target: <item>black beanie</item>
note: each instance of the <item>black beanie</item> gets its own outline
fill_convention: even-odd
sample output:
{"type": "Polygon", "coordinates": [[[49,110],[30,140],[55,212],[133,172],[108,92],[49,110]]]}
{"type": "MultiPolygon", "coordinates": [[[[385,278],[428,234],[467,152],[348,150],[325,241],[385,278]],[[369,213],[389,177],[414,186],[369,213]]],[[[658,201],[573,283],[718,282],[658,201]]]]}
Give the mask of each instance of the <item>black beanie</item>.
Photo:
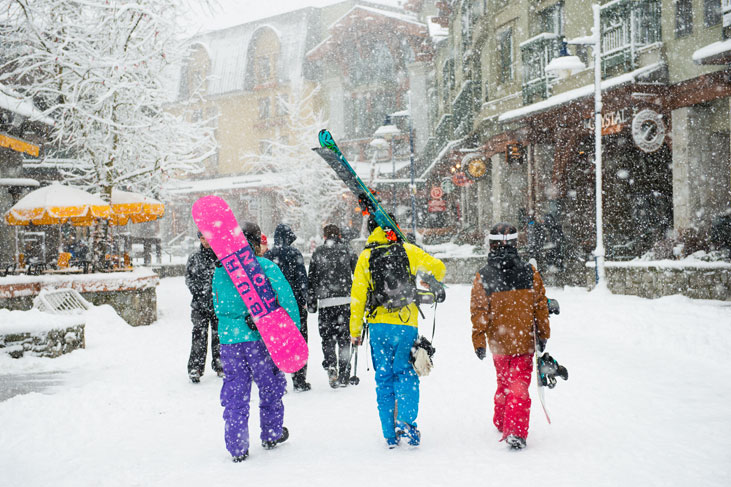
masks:
{"type": "Polygon", "coordinates": [[[261,230],[258,224],[251,222],[244,222],[242,226],[242,230],[247,240],[251,246],[261,246],[261,230]]]}

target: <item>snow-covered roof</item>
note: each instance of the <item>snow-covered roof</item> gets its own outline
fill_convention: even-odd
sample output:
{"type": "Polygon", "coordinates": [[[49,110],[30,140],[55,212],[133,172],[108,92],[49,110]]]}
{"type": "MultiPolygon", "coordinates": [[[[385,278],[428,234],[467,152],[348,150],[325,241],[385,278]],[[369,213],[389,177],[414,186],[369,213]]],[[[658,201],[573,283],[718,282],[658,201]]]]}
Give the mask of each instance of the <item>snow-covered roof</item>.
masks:
{"type": "Polygon", "coordinates": [[[699,49],[694,52],[691,59],[697,64],[727,64],[731,63],[731,39],[726,39],[726,40],[715,42],[699,49]]]}
{"type": "MultiPolygon", "coordinates": [[[[594,92],[594,84],[592,84],[552,96],[545,100],[516,109],[505,112],[498,117],[498,121],[505,122],[513,120],[538,113],[576,100],[585,97],[593,96],[594,92]]],[[[601,86],[602,91],[636,81],[638,77],[651,73],[665,66],[665,64],[661,62],[652,64],[618,76],[602,81],[601,86]]]]}
{"type": "Polygon", "coordinates": [[[34,106],[32,102],[23,100],[20,94],[1,84],[0,85],[0,108],[2,108],[29,118],[32,121],[39,121],[48,125],[54,125],[54,120],[44,114],[34,106]]]}
{"type": "Polygon", "coordinates": [[[0,178],[0,186],[10,186],[33,187],[39,187],[40,183],[37,180],[28,178],[0,178]]]}
{"type": "Polygon", "coordinates": [[[416,18],[413,14],[396,12],[362,5],[355,5],[352,9],[339,18],[328,27],[328,30],[338,26],[339,22],[348,17],[358,10],[373,13],[379,16],[388,17],[400,21],[414,24],[421,27],[426,26],[416,18]]]}
{"type": "Polygon", "coordinates": [[[278,72],[283,81],[302,79],[302,70],[309,27],[309,7],[297,11],[268,18],[217,31],[210,32],[191,39],[191,44],[200,44],[206,49],[210,58],[210,68],[208,73],[207,94],[213,96],[244,89],[249,45],[257,32],[266,28],[273,30],[279,38],[281,51],[279,59],[278,72]]]}
{"type": "Polygon", "coordinates": [[[256,174],[252,175],[233,176],[218,178],[201,180],[171,181],[165,185],[165,190],[171,194],[182,194],[199,193],[236,189],[269,187],[273,184],[271,175],[266,174],[256,174]]]}

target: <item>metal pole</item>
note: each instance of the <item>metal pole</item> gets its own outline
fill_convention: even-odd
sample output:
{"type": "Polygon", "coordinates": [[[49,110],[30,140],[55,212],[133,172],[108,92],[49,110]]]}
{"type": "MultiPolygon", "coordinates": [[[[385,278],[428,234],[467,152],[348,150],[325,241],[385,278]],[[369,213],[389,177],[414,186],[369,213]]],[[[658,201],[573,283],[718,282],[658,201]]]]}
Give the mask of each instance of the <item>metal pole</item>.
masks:
{"type": "Polygon", "coordinates": [[[409,133],[410,155],[410,175],[411,181],[410,188],[412,212],[412,231],[414,242],[416,241],[416,221],[417,217],[416,210],[415,194],[416,194],[415,178],[414,155],[413,127],[411,105],[411,94],[410,90],[408,94],[409,96],[409,133]]]}
{"type": "Polygon", "coordinates": [[[595,178],[596,186],[595,190],[596,196],[596,247],[594,251],[596,270],[596,280],[598,285],[604,281],[605,277],[604,259],[605,255],[605,250],[603,242],[603,217],[602,208],[603,204],[602,185],[602,118],[601,114],[602,108],[601,81],[601,58],[600,7],[597,3],[592,6],[594,25],[593,31],[594,43],[594,84],[595,92],[594,96],[595,128],[595,178]]]}

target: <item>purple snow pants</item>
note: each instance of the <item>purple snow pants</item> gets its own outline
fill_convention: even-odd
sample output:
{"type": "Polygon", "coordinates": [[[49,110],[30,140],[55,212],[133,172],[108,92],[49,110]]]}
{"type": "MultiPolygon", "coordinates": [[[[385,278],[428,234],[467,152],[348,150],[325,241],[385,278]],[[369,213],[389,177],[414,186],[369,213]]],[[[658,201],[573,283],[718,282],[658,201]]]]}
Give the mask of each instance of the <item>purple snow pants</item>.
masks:
{"type": "Polygon", "coordinates": [[[286,389],[285,375],[275,366],[262,340],[232,344],[221,344],[220,357],[225,375],[220,395],[221,403],[224,408],[223,417],[225,421],[225,446],[232,456],[243,455],[249,448],[249,436],[248,425],[252,379],[256,383],[259,393],[261,441],[271,441],[281,437],[284,412],[282,398],[286,389]]]}

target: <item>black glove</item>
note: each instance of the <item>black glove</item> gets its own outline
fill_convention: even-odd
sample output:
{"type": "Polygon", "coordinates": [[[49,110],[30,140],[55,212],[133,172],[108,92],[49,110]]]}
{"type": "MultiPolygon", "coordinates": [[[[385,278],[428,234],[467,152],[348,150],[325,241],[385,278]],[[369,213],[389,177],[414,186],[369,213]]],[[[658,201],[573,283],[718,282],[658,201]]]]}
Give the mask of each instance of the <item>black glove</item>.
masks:
{"type": "Polygon", "coordinates": [[[307,308],[308,312],[312,314],[316,313],[318,309],[316,304],[308,304],[307,308]]]}
{"type": "Polygon", "coordinates": [[[547,339],[539,339],[538,338],[537,343],[538,352],[542,352],[545,350],[547,343],[547,339]]]}
{"type": "Polygon", "coordinates": [[[479,349],[478,347],[475,351],[476,356],[481,360],[483,360],[486,356],[486,349],[481,347],[479,349]]]}

